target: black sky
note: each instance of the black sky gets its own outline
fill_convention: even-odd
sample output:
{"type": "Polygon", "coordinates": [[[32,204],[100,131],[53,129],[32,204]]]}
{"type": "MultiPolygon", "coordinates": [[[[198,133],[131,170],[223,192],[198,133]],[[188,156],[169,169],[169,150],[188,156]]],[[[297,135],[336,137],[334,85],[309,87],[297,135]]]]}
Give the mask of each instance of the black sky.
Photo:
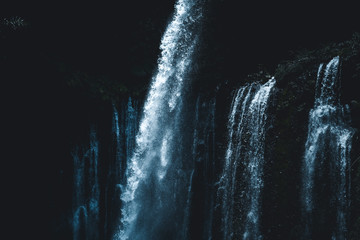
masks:
{"type": "MultiPolygon", "coordinates": [[[[130,49],[142,44],[142,40],[149,35],[150,39],[149,48],[152,53],[157,51],[161,35],[173,11],[174,0],[160,0],[112,1],[81,1],[14,1],[12,9],[5,14],[21,16],[31,24],[34,43],[39,50],[52,57],[58,58],[76,66],[83,67],[93,71],[108,72],[116,72],[124,66],[129,67],[129,61],[134,54],[130,49]],[[155,28],[151,29],[146,26],[146,22],[152,22],[155,28]]],[[[214,41],[220,45],[226,46],[223,53],[241,63],[247,59],[253,62],[266,62],[275,61],[284,56],[290,50],[301,48],[314,48],[324,43],[349,39],[353,31],[359,31],[360,19],[356,2],[348,3],[341,1],[256,1],[210,0],[209,4],[211,13],[207,14],[215,19],[205,20],[205,25],[210,22],[209,28],[214,28],[213,35],[207,38],[208,41],[214,41]]],[[[135,52],[140,59],[142,53],[135,52]]]]}

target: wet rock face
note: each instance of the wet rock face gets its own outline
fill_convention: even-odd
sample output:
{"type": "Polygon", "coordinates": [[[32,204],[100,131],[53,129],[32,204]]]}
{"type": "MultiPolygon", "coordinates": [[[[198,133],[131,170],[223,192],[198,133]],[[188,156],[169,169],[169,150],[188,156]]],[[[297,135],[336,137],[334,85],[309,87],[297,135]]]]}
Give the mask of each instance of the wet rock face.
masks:
{"type": "MultiPolygon", "coordinates": [[[[264,193],[264,200],[266,197],[269,201],[264,201],[265,206],[264,209],[272,209],[269,211],[264,210],[264,228],[269,230],[269,239],[286,236],[290,238],[297,238],[296,236],[302,232],[300,230],[303,223],[298,219],[299,210],[296,206],[300,203],[299,198],[300,181],[301,175],[298,171],[303,154],[308,122],[307,115],[313,104],[315,92],[316,68],[315,60],[312,66],[307,63],[302,66],[299,64],[290,63],[290,66],[279,69],[282,77],[279,76],[278,94],[274,97],[275,107],[273,108],[274,120],[273,124],[269,130],[270,138],[268,148],[270,158],[269,163],[268,181],[264,182],[268,184],[268,193],[264,193]],[[287,232],[286,228],[291,229],[287,232]],[[290,223],[287,227],[284,226],[290,223]]],[[[351,114],[351,126],[357,133],[360,127],[358,119],[358,106],[357,102],[359,97],[355,95],[349,85],[354,85],[357,70],[356,68],[357,64],[355,59],[359,57],[355,54],[351,56],[343,56],[343,60],[340,66],[341,87],[339,86],[341,103],[350,106],[351,114]]],[[[359,214],[357,207],[359,203],[358,198],[353,196],[358,196],[357,188],[353,186],[358,184],[358,164],[356,160],[359,147],[359,140],[355,133],[352,142],[351,166],[345,171],[350,171],[351,181],[346,183],[352,186],[351,192],[351,206],[348,213],[348,237],[355,235],[358,230],[358,218],[359,214]]],[[[309,56],[314,59],[323,57],[320,55],[309,56]]],[[[319,214],[325,215],[329,213],[316,212],[319,214]]],[[[331,232],[330,228],[322,231],[331,232]]],[[[335,50],[333,49],[326,54],[335,50]]]]}

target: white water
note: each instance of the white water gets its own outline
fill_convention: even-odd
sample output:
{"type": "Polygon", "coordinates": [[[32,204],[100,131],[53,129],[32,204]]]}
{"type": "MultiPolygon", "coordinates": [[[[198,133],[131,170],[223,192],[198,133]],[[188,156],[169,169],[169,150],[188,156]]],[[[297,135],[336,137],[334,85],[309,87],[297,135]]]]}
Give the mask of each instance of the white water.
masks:
{"type": "MultiPolygon", "coordinates": [[[[349,156],[351,145],[352,131],[346,122],[346,109],[340,103],[338,91],[339,79],[338,73],[339,63],[339,57],[335,57],[325,66],[321,64],[318,71],[314,108],[310,111],[309,115],[308,134],[305,146],[305,150],[303,166],[303,178],[302,199],[304,211],[305,229],[306,227],[305,237],[311,237],[313,230],[312,226],[314,221],[317,221],[318,216],[314,216],[314,210],[320,209],[324,206],[330,207],[327,212],[336,211],[336,219],[327,219],[328,223],[332,222],[336,222],[331,234],[333,239],[346,239],[346,215],[348,202],[347,179],[348,175],[346,171],[350,159],[349,156]],[[334,199],[332,204],[317,199],[317,196],[322,193],[324,186],[329,186],[331,192],[325,192],[329,199],[334,199]],[[327,179],[323,176],[329,176],[327,179]]],[[[316,222],[317,226],[320,223],[316,222]]]]}
{"type": "Polygon", "coordinates": [[[259,227],[261,211],[260,206],[263,181],[262,177],[264,161],[265,128],[267,117],[267,109],[268,101],[271,91],[275,84],[275,79],[273,78],[263,85],[253,83],[238,90],[233,101],[228,121],[229,138],[226,152],[224,169],[220,182],[219,194],[222,200],[222,224],[224,239],[261,239],[261,235],[259,227]]]}
{"type": "Polygon", "coordinates": [[[187,80],[186,75],[191,63],[191,57],[197,42],[197,34],[194,32],[200,21],[201,15],[198,1],[180,0],[176,3],[174,17],[168,26],[161,41],[161,56],[158,61],[158,70],[152,81],[150,89],[143,110],[139,131],[136,137],[136,145],[134,153],[128,163],[126,174],[127,182],[123,189],[121,199],[123,203],[121,225],[113,238],[122,240],[131,239],[156,239],[152,234],[156,234],[157,226],[161,224],[161,217],[172,211],[175,206],[176,193],[175,189],[179,188],[177,180],[167,176],[173,161],[181,161],[181,159],[174,159],[172,155],[178,146],[173,146],[179,139],[179,118],[181,114],[183,89],[187,80]]]}

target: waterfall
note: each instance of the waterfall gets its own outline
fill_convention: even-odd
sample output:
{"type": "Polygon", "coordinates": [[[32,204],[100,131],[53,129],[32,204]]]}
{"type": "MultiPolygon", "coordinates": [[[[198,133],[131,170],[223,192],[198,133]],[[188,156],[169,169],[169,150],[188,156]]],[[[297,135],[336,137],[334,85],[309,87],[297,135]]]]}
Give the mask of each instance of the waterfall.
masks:
{"type": "MultiPolygon", "coordinates": [[[[119,113],[114,104],[113,107],[113,115],[112,132],[115,142],[115,159],[114,168],[116,181],[120,184],[121,174],[121,172],[125,169],[123,168],[124,162],[123,158],[125,154],[124,154],[121,143],[123,142],[122,139],[122,134],[123,130],[125,127],[123,123],[124,123],[124,116],[123,111],[121,112],[120,119],[119,118],[119,113]]],[[[110,169],[109,173],[113,172],[111,170],[113,169],[110,169]]]]}
{"type": "Polygon", "coordinates": [[[98,161],[99,147],[95,129],[93,126],[90,130],[90,145],[86,148],[82,146],[82,150],[78,148],[73,152],[74,168],[73,215],[73,239],[77,240],[88,239],[86,240],[98,239],[99,235],[99,204],[100,192],[98,174],[98,161]]]}
{"type": "Polygon", "coordinates": [[[339,67],[340,57],[335,57],[326,65],[320,64],[317,76],[316,91],[314,107],[309,114],[308,132],[303,161],[303,177],[302,198],[304,218],[306,231],[305,230],[306,239],[314,238],[315,239],[323,238],[330,239],[346,239],[346,219],[349,195],[347,187],[349,174],[347,171],[350,159],[351,141],[353,130],[349,127],[348,120],[348,109],[340,104],[339,85],[340,87],[339,67]],[[313,229],[316,223],[316,227],[321,230],[313,229]]]}
{"type": "Polygon", "coordinates": [[[253,83],[243,87],[238,90],[233,100],[228,120],[228,129],[229,133],[228,144],[226,152],[224,169],[220,180],[219,195],[221,199],[222,217],[222,228],[225,239],[261,239],[260,227],[260,210],[261,192],[263,184],[263,173],[265,142],[265,131],[267,116],[267,107],[268,101],[271,91],[275,84],[276,80],[272,78],[262,86],[257,83],[253,83]]]}
{"type": "Polygon", "coordinates": [[[121,215],[120,211],[121,205],[121,185],[124,184],[125,178],[126,163],[130,160],[130,157],[134,149],[135,138],[138,125],[138,116],[137,101],[132,100],[131,96],[127,101],[121,101],[119,111],[115,104],[113,106],[112,131],[112,145],[113,153],[109,163],[109,168],[107,171],[107,177],[105,207],[106,211],[105,222],[105,234],[110,240],[116,228],[120,223],[119,215],[121,215]]]}
{"type": "MultiPolygon", "coordinates": [[[[126,164],[129,160],[130,162],[131,155],[133,152],[135,148],[135,139],[137,131],[138,125],[138,105],[136,101],[132,101],[132,100],[133,99],[129,98],[126,108],[126,112],[127,112],[125,120],[125,142],[126,160],[126,164]]],[[[123,171],[125,172],[126,168],[124,166],[123,171]]],[[[125,175],[124,173],[123,176],[125,175]]]]}
{"type": "Polygon", "coordinates": [[[118,185],[119,186],[124,183],[124,177],[126,168],[126,164],[130,158],[131,155],[134,149],[135,139],[137,128],[138,117],[137,110],[137,103],[129,97],[127,104],[122,103],[120,115],[115,105],[113,108],[113,116],[112,133],[114,137],[115,149],[115,161],[114,168],[115,174],[114,178],[118,185]]]}
{"type": "Polygon", "coordinates": [[[181,151],[181,146],[180,126],[181,122],[183,90],[187,83],[187,75],[191,62],[192,54],[197,43],[198,34],[197,33],[201,17],[201,1],[179,0],[175,6],[175,13],[162,38],[160,47],[161,55],[158,61],[158,70],[152,81],[148,95],[144,105],[139,131],[136,137],[136,144],[133,156],[128,162],[126,173],[126,182],[123,186],[121,197],[122,203],[122,217],[118,232],[114,235],[114,239],[133,239],[172,239],[181,238],[179,231],[183,222],[182,217],[178,217],[183,211],[186,200],[185,194],[188,187],[188,181],[190,173],[181,170],[183,165],[181,155],[176,153],[181,151]],[[174,214],[177,210],[178,215],[174,214]]]}

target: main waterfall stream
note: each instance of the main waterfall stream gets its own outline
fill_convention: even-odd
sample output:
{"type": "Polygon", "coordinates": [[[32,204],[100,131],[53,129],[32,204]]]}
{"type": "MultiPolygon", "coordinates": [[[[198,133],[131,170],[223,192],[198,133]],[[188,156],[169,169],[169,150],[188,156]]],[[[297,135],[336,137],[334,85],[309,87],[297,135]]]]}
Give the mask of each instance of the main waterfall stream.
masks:
{"type": "Polygon", "coordinates": [[[183,89],[189,80],[187,75],[191,62],[193,51],[197,44],[198,35],[197,31],[201,20],[201,1],[180,0],[176,3],[174,17],[168,26],[161,41],[161,55],[158,62],[158,70],[152,81],[150,89],[144,106],[138,134],[136,138],[136,147],[133,155],[128,164],[126,174],[126,182],[121,195],[123,206],[121,210],[122,216],[120,227],[114,238],[119,240],[164,239],[182,239],[182,227],[184,220],[181,214],[186,204],[186,197],[187,183],[190,175],[185,172],[181,171],[182,157],[179,153],[182,145],[180,131],[181,118],[183,105],[182,101],[183,89]]]}

